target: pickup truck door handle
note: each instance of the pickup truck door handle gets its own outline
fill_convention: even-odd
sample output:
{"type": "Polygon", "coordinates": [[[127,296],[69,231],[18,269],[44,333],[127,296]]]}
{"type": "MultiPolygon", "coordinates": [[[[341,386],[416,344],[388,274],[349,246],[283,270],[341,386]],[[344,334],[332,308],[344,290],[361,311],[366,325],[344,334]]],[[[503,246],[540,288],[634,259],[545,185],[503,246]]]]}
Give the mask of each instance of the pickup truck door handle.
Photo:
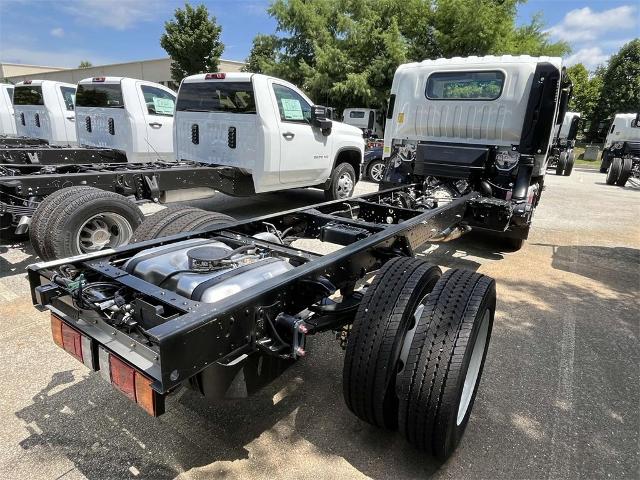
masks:
{"type": "Polygon", "coordinates": [[[286,139],[290,140],[290,139],[294,138],[295,134],[291,132],[286,132],[281,135],[286,139]]]}
{"type": "Polygon", "coordinates": [[[68,119],[70,121],[75,121],[75,117],[73,116],[67,116],[66,119],[68,119]]]}
{"type": "Polygon", "coordinates": [[[152,122],[148,124],[153,128],[161,128],[162,126],[162,124],[157,122],[152,122]]]}

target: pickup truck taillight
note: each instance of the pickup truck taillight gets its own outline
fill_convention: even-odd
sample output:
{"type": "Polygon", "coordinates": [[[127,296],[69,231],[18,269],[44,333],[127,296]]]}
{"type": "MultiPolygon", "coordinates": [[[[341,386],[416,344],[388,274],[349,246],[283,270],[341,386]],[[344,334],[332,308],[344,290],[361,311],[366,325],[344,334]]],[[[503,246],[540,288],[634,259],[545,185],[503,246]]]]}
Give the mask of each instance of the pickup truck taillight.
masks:
{"type": "Polygon", "coordinates": [[[115,387],[131,400],[135,402],[149,414],[153,416],[158,416],[164,413],[164,397],[153,390],[151,386],[152,380],[136,369],[123,361],[100,346],[98,352],[100,373],[103,378],[115,387]]]}

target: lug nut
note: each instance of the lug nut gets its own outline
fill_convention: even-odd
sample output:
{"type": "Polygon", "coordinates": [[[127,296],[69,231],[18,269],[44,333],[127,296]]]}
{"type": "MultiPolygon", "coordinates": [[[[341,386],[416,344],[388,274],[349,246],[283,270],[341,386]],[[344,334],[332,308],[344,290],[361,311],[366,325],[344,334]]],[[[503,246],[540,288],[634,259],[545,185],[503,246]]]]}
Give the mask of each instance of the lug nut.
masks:
{"type": "Polygon", "coordinates": [[[306,351],[301,347],[298,347],[296,350],[296,355],[300,357],[304,357],[306,355],[306,351]]]}

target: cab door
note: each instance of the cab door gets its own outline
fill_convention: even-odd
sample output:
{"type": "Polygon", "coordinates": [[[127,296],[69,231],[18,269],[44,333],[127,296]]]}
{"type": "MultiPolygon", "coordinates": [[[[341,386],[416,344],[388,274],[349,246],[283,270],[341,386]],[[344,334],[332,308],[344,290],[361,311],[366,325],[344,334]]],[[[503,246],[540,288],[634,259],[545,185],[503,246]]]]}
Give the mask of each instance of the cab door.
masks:
{"type": "Polygon", "coordinates": [[[272,98],[276,105],[276,110],[279,114],[278,123],[280,138],[280,167],[279,176],[281,184],[300,185],[312,185],[324,181],[333,160],[330,156],[331,148],[331,135],[324,136],[320,129],[312,127],[310,123],[311,113],[311,103],[292,88],[276,82],[270,81],[272,98]]]}
{"type": "Polygon", "coordinates": [[[147,146],[149,157],[154,158],[159,155],[163,160],[172,160],[175,158],[173,140],[173,127],[176,95],[167,90],[163,89],[147,84],[141,83],[139,85],[140,92],[139,96],[143,113],[147,135],[147,146]]]}
{"type": "Polygon", "coordinates": [[[77,139],[75,123],[75,102],[76,88],[64,86],[59,86],[58,99],[63,117],[64,132],[66,139],[69,144],[73,144],[77,143],[77,139]]]}

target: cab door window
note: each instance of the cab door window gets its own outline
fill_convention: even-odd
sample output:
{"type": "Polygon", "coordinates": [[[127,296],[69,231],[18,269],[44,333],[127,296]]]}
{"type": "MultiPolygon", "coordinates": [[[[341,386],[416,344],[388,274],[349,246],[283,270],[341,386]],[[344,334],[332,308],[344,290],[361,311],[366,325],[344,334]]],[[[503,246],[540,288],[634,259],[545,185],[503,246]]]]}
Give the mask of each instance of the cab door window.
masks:
{"type": "Polygon", "coordinates": [[[309,104],[303,97],[293,90],[287,87],[273,83],[273,88],[279,110],[281,121],[286,122],[309,123],[311,119],[311,107],[309,104]]]}
{"type": "Polygon", "coordinates": [[[149,115],[173,116],[174,114],[175,101],[176,97],[170,93],[158,88],[146,85],[142,85],[141,87],[147,110],[149,115]]]}

